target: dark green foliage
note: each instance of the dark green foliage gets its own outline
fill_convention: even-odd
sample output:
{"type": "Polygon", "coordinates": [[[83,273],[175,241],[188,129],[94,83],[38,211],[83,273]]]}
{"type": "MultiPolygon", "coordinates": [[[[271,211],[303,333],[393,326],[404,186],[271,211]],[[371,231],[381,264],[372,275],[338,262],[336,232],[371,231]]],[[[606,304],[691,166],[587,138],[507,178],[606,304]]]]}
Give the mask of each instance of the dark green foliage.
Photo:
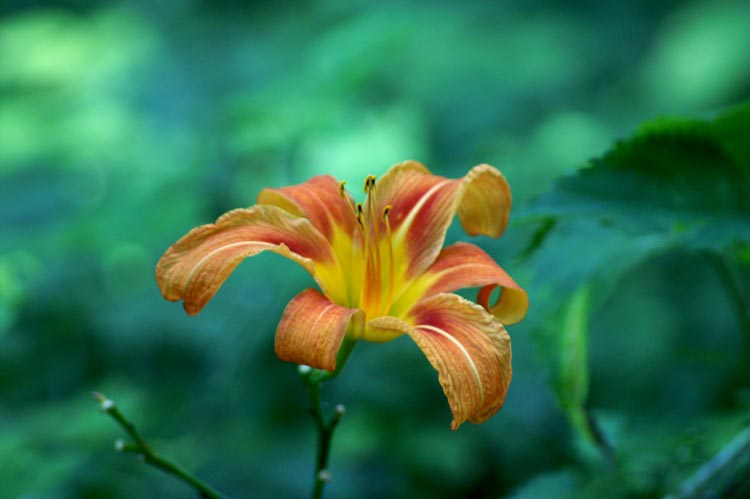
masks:
{"type": "MultiPolygon", "coordinates": [[[[750,488],[750,465],[743,463],[742,452],[725,451],[731,458],[717,456],[716,462],[726,462],[728,472],[720,469],[708,480],[695,478],[678,487],[668,475],[641,483],[617,474],[643,458],[640,450],[631,451],[618,434],[599,423],[608,419],[591,413],[591,407],[600,404],[622,407],[633,421],[646,420],[654,407],[634,407],[630,404],[649,398],[647,384],[675,383],[677,366],[648,366],[658,359],[627,350],[644,348],[644,342],[676,348],[680,356],[695,356],[693,360],[681,359],[677,364],[693,365],[679,382],[697,386],[719,373],[712,372],[706,346],[716,342],[734,344],[736,350],[713,350],[714,362],[724,363],[732,380],[723,388],[730,399],[722,398],[725,410],[734,407],[741,419],[734,425],[737,430],[748,423],[746,408],[748,401],[747,380],[750,351],[750,298],[746,284],[750,268],[744,255],[750,239],[750,164],[747,147],[750,130],[750,106],[744,104],[728,111],[713,121],[665,119],[646,124],[628,140],[618,141],[610,151],[575,174],[558,180],[552,189],[534,202],[528,212],[542,219],[524,256],[538,277],[535,288],[563,298],[535,335],[560,405],[579,434],[583,459],[607,462],[613,479],[626,487],[626,493],[651,494],[654,490],[682,490],[686,497],[700,497],[715,479],[715,490],[738,491],[738,498],[750,488]],[[678,336],[663,327],[652,328],[647,321],[658,316],[627,294],[654,296],[655,279],[665,279],[659,285],[667,294],[681,292],[684,309],[678,313],[684,328],[678,336]],[[609,367],[620,366],[622,372],[608,379],[596,377],[598,359],[587,358],[587,342],[608,349],[609,367]],[[622,322],[614,311],[623,301],[632,303],[630,317],[622,322]],[[593,333],[604,337],[589,339],[588,318],[598,310],[593,333]],[[594,385],[594,402],[587,400],[590,375],[594,385]],[[592,292],[599,294],[593,308],[588,297],[592,292]],[[718,308],[717,292],[727,302],[718,308]],[[639,330],[654,330],[650,338],[639,330]],[[624,334],[625,340],[611,340],[624,334]],[[588,372],[593,361],[594,374],[588,372]]],[[[688,402],[691,413],[707,405],[705,400],[688,402]]],[[[682,397],[672,392],[671,403],[655,413],[661,414],[682,397]]],[[[660,447],[657,434],[651,444],[660,447]]],[[[675,412],[680,421],[686,415],[675,412]]]]}
{"type": "Polygon", "coordinates": [[[613,227],[629,233],[636,239],[661,239],[662,246],[721,250],[734,242],[750,240],[750,160],[747,155],[747,138],[750,134],[750,106],[746,105],[736,109],[710,123],[685,120],[663,120],[646,125],[632,138],[619,143],[607,154],[573,176],[559,180],[551,191],[534,204],[534,211],[565,218],[580,217],[599,222],[602,226],[613,227]]]}

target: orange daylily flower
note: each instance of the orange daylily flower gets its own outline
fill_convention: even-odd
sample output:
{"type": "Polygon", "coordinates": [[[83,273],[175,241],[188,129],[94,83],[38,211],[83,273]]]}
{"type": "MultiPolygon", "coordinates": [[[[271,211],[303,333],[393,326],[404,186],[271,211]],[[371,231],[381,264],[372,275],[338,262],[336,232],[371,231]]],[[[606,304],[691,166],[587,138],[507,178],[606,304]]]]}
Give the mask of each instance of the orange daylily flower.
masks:
{"type": "Polygon", "coordinates": [[[374,175],[365,180],[366,203],[358,205],[340,182],[330,176],[319,176],[299,185],[261,191],[254,207],[233,210],[219,217],[216,223],[195,228],[166,251],[156,267],[156,278],[166,300],[184,300],[184,309],[192,316],[200,311],[242,260],[267,250],[278,253],[300,264],[311,274],[321,289],[304,290],[287,304],[276,332],[275,349],[280,359],[330,371],[337,369],[337,354],[344,343],[359,340],[382,342],[406,334],[416,343],[436,370],[453,415],[452,428],[456,429],[464,422],[482,423],[502,407],[512,374],[510,340],[504,326],[522,320],[528,308],[528,295],[482,249],[464,242],[442,248],[448,227],[456,213],[468,234],[498,237],[505,231],[511,206],[510,189],[502,173],[487,164],[474,167],[463,179],[449,179],[431,174],[423,164],[408,160],[391,168],[376,184],[374,175]],[[476,304],[450,292],[472,286],[481,287],[476,304]],[[490,296],[497,287],[503,288],[498,299],[491,303],[490,296]]]}

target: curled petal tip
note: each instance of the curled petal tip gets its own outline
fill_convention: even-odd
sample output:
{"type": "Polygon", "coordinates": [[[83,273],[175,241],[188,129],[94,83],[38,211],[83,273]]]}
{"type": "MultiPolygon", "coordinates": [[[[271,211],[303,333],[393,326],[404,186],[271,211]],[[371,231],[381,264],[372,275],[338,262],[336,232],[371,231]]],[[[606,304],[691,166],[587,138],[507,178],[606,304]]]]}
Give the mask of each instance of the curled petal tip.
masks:
{"type": "Polygon", "coordinates": [[[512,198],[509,185],[503,174],[493,166],[486,164],[480,164],[469,171],[462,181],[461,192],[459,196],[458,215],[464,229],[469,235],[485,235],[495,238],[500,237],[504,232],[507,226],[512,204],[512,198]]]}

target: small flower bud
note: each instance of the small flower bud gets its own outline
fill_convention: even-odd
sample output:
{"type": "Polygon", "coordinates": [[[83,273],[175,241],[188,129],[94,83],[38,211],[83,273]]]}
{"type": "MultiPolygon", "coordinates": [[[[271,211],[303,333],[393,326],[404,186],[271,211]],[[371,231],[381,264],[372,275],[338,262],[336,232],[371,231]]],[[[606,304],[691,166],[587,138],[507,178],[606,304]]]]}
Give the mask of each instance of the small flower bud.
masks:
{"type": "Polygon", "coordinates": [[[114,407],[114,402],[106,397],[106,396],[98,392],[92,392],[92,396],[95,400],[99,402],[101,408],[104,412],[114,407]]]}
{"type": "Polygon", "coordinates": [[[324,469],[319,472],[317,477],[319,481],[325,483],[329,483],[332,479],[332,475],[330,471],[326,469],[324,469]]]}
{"type": "Polygon", "coordinates": [[[309,374],[312,370],[312,368],[310,366],[306,365],[299,365],[298,367],[298,371],[300,375],[305,375],[309,374]]]}
{"type": "Polygon", "coordinates": [[[125,448],[125,442],[121,439],[117,439],[114,443],[114,447],[115,451],[120,453],[124,452],[125,448]]]}
{"type": "Polygon", "coordinates": [[[335,406],[335,410],[336,414],[340,417],[344,415],[346,413],[346,409],[344,405],[340,404],[339,404],[335,406]]]}
{"type": "Polygon", "coordinates": [[[92,396],[95,400],[99,402],[100,407],[103,411],[107,411],[113,408],[115,404],[112,400],[109,399],[104,395],[98,392],[92,392],[92,396]]]}

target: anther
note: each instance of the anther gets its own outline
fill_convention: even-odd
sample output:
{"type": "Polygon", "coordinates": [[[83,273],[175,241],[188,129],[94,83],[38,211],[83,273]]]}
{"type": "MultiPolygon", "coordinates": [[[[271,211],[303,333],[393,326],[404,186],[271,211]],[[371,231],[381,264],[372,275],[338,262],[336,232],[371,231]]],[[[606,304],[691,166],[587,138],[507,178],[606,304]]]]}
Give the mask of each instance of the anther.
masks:
{"type": "Polygon", "coordinates": [[[386,205],[383,211],[383,220],[386,221],[387,221],[389,213],[392,208],[392,206],[390,205],[386,205]]]}
{"type": "Polygon", "coordinates": [[[376,177],[375,175],[370,175],[366,177],[364,185],[364,192],[369,194],[372,189],[374,189],[375,185],[376,177]]]}
{"type": "Polygon", "coordinates": [[[345,187],[346,181],[340,181],[339,186],[340,193],[342,197],[345,197],[345,187]]]}

